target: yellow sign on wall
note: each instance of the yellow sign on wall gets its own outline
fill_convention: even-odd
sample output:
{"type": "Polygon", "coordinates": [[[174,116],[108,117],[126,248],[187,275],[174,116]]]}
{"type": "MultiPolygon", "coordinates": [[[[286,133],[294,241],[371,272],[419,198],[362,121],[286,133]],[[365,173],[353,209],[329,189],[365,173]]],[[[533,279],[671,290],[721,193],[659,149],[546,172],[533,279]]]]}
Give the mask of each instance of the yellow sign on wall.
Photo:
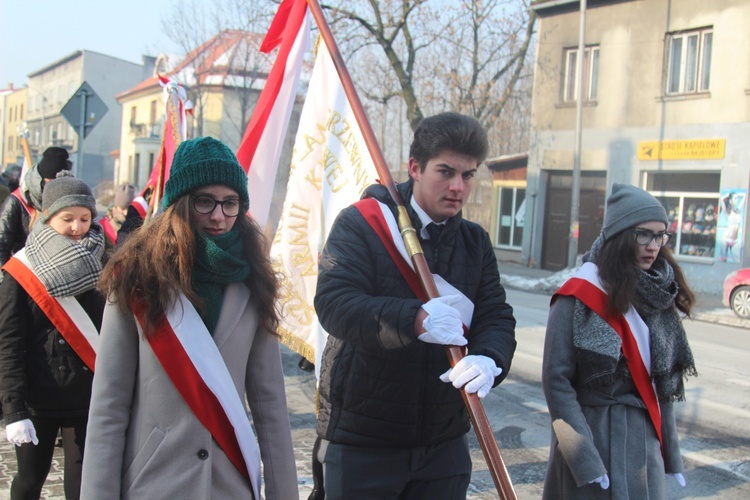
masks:
{"type": "Polygon", "coordinates": [[[657,160],[706,160],[723,159],[725,154],[725,139],[694,139],[692,140],[648,141],[639,142],[638,151],[638,160],[642,161],[657,160]]]}

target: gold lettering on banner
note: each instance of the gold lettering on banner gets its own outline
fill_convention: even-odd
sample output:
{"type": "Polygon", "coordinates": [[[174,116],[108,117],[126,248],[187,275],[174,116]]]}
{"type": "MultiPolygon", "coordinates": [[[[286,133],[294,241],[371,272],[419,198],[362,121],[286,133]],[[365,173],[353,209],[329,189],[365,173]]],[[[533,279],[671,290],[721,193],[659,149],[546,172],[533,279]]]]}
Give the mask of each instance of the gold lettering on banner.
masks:
{"type": "MultiPolygon", "coordinates": [[[[317,123],[315,126],[315,131],[317,131],[317,136],[313,136],[306,133],[304,135],[304,141],[306,148],[299,158],[299,162],[303,161],[308,155],[318,147],[326,142],[326,132],[327,126],[323,123],[317,123]]],[[[296,148],[294,153],[297,153],[296,148]]]]}
{"type": "Polygon", "coordinates": [[[305,177],[306,181],[313,185],[314,188],[319,192],[322,188],[322,177],[316,177],[317,168],[313,165],[308,173],[305,177]]]}
{"type": "Polygon", "coordinates": [[[278,260],[273,262],[275,271],[283,276],[279,292],[278,299],[286,316],[291,316],[301,325],[307,326],[311,325],[315,315],[314,308],[305,299],[305,298],[296,291],[291,283],[285,270],[278,260]]]}
{"type": "Polygon", "coordinates": [[[344,188],[348,183],[348,179],[342,177],[343,183],[336,183],[337,180],[344,172],[337,157],[335,155],[330,149],[326,147],[321,161],[323,168],[326,173],[326,178],[331,188],[332,192],[337,192],[344,188]]]}
{"type": "Polygon", "coordinates": [[[308,245],[307,233],[308,219],[309,219],[310,209],[293,203],[289,213],[289,223],[288,228],[290,232],[290,245],[308,245]]]}
{"type": "Polygon", "coordinates": [[[308,128],[303,134],[303,146],[301,150],[294,149],[293,155],[295,167],[300,164],[312,153],[316,150],[320,151],[321,158],[318,163],[323,169],[322,175],[318,173],[317,168],[311,167],[305,178],[316,190],[321,190],[324,178],[334,193],[344,188],[352,179],[355,183],[358,190],[362,191],[371,182],[368,170],[364,165],[362,152],[357,141],[356,127],[339,112],[330,108],[326,119],[308,128]],[[334,153],[338,148],[334,146],[335,142],[339,143],[346,154],[346,162],[334,153]]]}
{"type": "Polygon", "coordinates": [[[289,213],[290,223],[290,246],[297,247],[301,247],[301,251],[294,251],[291,257],[292,262],[295,267],[302,276],[316,276],[317,272],[316,261],[310,252],[307,228],[309,223],[310,209],[293,203],[289,213]]]}
{"type": "Polygon", "coordinates": [[[305,277],[310,276],[316,276],[317,272],[315,260],[312,257],[309,246],[305,246],[301,252],[297,252],[292,255],[292,261],[296,268],[302,267],[300,274],[305,277]]]}

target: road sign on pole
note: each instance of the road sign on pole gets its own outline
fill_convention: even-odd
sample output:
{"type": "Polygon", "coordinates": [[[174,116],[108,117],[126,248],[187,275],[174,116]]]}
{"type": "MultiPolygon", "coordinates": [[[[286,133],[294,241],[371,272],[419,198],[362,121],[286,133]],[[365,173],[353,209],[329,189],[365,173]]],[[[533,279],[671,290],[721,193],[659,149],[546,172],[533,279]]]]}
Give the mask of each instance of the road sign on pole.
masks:
{"type": "Polygon", "coordinates": [[[78,176],[83,160],[83,142],[94,127],[102,118],[106,113],[109,110],[102,100],[88,83],[84,81],[69,100],[63,107],[60,113],[70,124],[76,131],[79,137],[78,146],[78,159],[75,166],[74,175],[78,176]]]}

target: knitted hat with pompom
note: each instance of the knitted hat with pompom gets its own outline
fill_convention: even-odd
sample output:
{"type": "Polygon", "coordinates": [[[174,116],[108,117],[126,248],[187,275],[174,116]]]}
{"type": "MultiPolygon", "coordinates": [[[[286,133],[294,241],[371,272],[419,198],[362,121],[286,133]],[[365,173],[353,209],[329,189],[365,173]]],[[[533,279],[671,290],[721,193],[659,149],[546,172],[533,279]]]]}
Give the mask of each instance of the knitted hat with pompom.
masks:
{"type": "Polygon", "coordinates": [[[83,180],[73,177],[71,172],[64,170],[57,174],[57,178],[53,179],[46,183],[42,195],[42,209],[41,220],[46,223],[51,218],[58,212],[68,207],[81,207],[88,208],[92,214],[92,218],[97,217],[96,201],[89,186],[83,180]]]}

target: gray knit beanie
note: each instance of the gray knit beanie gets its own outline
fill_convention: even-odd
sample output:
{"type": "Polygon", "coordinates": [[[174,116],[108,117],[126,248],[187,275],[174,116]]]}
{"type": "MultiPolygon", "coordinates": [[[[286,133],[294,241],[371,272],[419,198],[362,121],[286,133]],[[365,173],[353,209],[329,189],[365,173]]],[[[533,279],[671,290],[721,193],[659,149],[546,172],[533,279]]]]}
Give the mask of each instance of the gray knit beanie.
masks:
{"type": "Polygon", "coordinates": [[[666,211],[660,202],[647,192],[632,185],[614,183],[611,193],[607,201],[607,208],[602,231],[605,238],[609,239],[624,230],[645,222],[656,221],[663,222],[668,228],[669,222],[666,211]]]}
{"type": "Polygon", "coordinates": [[[42,195],[42,211],[41,220],[45,223],[58,212],[64,208],[76,206],[88,208],[92,214],[92,218],[97,217],[96,201],[89,186],[82,180],[73,177],[69,171],[62,171],[57,174],[57,178],[50,181],[45,185],[42,195]]]}
{"type": "Polygon", "coordinates": [[[210,137],[203,137],[184,141],[180,144],[175,153],[170,170],[170,176],[166,183],[162,205],[164,210],[182,196],[191,192],[200,187],[212,185],[221,185],[229,187],[237,192],[245,210],[249,207],[249,199],[247,185],[247,175],[230,149],[221,142],[210,137]]]}

